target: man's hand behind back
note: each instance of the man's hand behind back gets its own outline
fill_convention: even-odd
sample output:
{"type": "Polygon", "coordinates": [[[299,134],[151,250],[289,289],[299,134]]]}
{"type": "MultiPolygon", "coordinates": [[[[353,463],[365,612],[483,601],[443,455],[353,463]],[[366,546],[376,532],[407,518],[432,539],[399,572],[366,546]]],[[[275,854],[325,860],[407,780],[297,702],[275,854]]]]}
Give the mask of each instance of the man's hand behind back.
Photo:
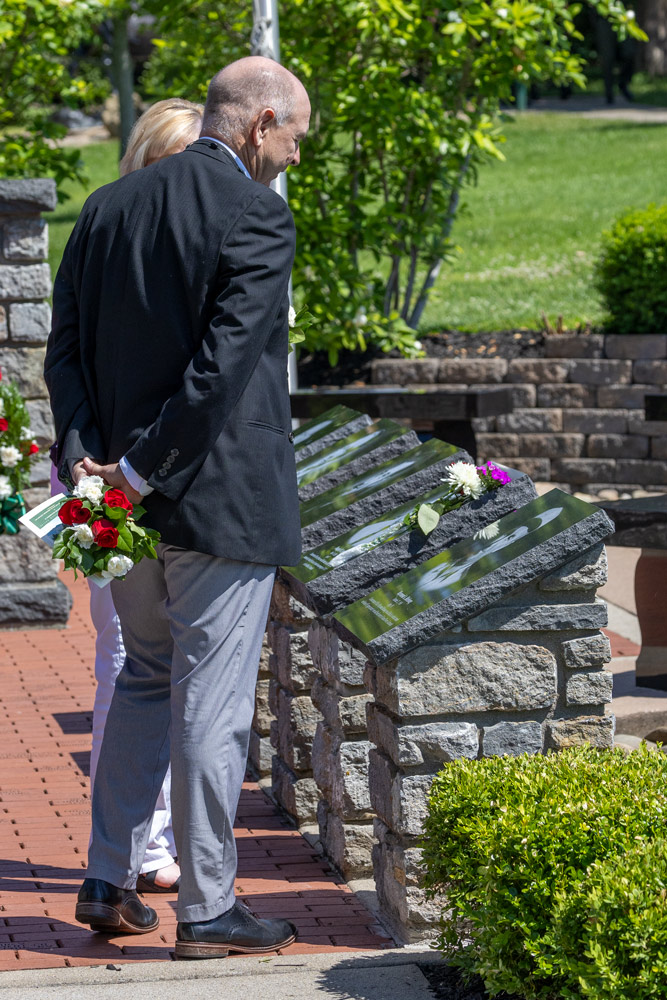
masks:
{"type": "Polygon", "coordinates": [[[101,465],[86,457],[82,462],[83,470],[83,474],[100,476],[109,486],[123,490],[124,493],[133,504],[142,504],[143,496],[132,487],[122,472],[118,463],[114,463],[106,465],[101,465]]]}

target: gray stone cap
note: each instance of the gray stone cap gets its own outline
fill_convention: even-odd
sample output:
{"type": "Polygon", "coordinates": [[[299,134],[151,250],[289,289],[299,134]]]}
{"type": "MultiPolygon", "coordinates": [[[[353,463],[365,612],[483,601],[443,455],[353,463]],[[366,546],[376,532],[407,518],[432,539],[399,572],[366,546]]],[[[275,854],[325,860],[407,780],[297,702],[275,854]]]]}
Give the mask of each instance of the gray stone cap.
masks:
{"type": "MultiPolygon", "coordinates": [[[[552,519],[547,537],[536,531],[535,542],[515,556],[508,550],[506,561],[482,575],[475,574],[470,583],[457,589],[445,588],[440,599],[420,610],[414,600],[409,600],[404,618],[380,633],[376,625],[369,623],[365,607],[386,612],[387,599],[384,588],[365,598],[348,609],[336,613],[330,622],[339,636],[367,655],[370,660],[379,665],[420,645],[427,640],[485,611],[519,588],[538,579],[568,562],[577,554],[609,536],[613,530],[613,524],[603,510],[556,490],[521,508],[518,514],[521,519],[531,517],[533,510],[544,517],[543,506],[548,503],[555,509],[562,498],[563,508],[583,515],[572,524],[565,518],[561,531],[558,519],[552,519]],[[415,613],[409,614],[413,603],[415,613]]],[[[389,586],[392,594],[398,591],[401,599],[410,598],[410,575],[430,567],[427,562],[422,567],[394,580],[389,586]]],[[[498,524],[518,518],[515,514],[502,519],[498,524]]],[[[393,597],[389,611],[393,612],[397,600],[393,597]]],[[[472,539],[453,547],[452,553],[472,539]]]]}
{"type": "Polygon", "coordinates": [[[56,184],[52,178],[29,178],[25,179],[0,179],[0,214],[34,214],[40,212],[55,210],[57,203],[56,184]]]}

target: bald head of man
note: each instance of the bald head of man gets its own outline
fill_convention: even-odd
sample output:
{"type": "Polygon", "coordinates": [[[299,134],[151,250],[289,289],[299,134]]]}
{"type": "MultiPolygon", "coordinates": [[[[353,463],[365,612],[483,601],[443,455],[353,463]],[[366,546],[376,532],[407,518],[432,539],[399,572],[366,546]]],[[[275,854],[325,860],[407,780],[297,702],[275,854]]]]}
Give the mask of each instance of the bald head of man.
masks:
{"type": "Polygon", "coordinates": [[[253,179],[268,186],[277,175],[291,165],[298,165],[300,158],[299,147],[308,130],[310,115],[310,104],[306,90],[293,74],[276,62],[262,56],[250,56],[231,63],[213,77],[209,86],[203,119],[201,135],[220,139],[233,149],[244,163],[253,179]]]}

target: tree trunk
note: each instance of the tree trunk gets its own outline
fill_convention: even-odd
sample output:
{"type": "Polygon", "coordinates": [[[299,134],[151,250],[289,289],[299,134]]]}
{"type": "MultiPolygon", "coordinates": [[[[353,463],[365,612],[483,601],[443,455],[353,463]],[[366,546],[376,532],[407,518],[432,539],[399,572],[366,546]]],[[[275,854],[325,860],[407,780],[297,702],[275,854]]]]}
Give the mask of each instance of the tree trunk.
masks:
{"type": "Polygon", "coordinates": [[[639,67],[652,76],[667,76],[667,0],[637,0],[636,7],[638,25],[648,34],[648,43],[639,45],[639,67]]]}
{"type": "Polygon", "coordinates": [[[112,73],[119,97],[120,129],[120,158],[124,155],[128,143],[129,135],[135,120],[135,111],[133,101],[133,63],[130,55],[128,41],[128,15],[120,15],[113,20],[112,54],[112,73]]]}

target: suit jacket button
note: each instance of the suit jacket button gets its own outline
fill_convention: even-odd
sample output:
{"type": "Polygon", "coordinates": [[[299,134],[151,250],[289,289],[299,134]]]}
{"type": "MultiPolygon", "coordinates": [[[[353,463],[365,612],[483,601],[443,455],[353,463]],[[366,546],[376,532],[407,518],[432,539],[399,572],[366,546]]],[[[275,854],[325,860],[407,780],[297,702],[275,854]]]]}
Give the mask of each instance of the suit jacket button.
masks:
{"type": "Polygon", "coordinates": [[[171,450],[170,455],[174,457],[177,457],[180,453],[178,449],[175,448],[171,450]]]}
{"type": "Polygon", "coordinates": [[[163,477],[166,476],[167,472],[168,471],[164,468],[161,468],[158,473],[159,475],[163,477]]]}
{"type": "Polygon", "coordinates": [[[294,433],[292,432],[291,431],[288,435],[288,439],[290,443],[293,443],[294,441],[294,433]]]}

